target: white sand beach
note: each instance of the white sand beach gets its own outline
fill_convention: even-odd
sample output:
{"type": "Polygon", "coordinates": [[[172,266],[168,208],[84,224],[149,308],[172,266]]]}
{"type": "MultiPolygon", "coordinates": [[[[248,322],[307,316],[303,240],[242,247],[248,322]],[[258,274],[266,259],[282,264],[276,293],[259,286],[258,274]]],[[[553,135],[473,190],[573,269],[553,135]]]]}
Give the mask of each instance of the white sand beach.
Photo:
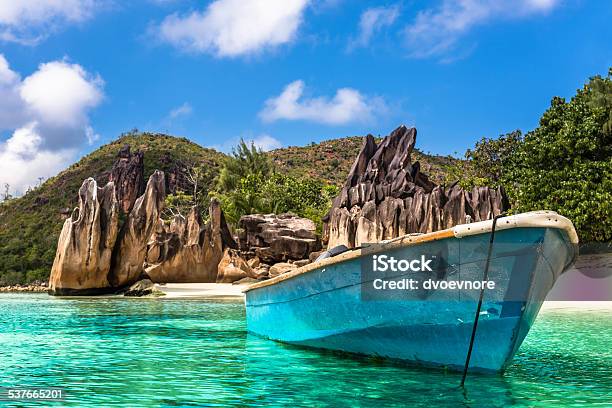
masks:
{"type": "MultiPolygon", "coordinates": [[[[160,285],[156,283],[156,287],[165,294],[164,298],[174,299],[205,298],[227,298],[240,299],[244,298],[243,290],[250,285],[247,284],[237,285],[230,284],[204,283],[174,283],[160,285]]],[[[607,310],[612,311],[612,301],[545,301],[541,309],[543,312],[550,311],[568,311],[585,310],[602,311],[607,310]]]]}
{"type": "Polygon", "coordinates": [[[612,301],[545,301],[541,309],[542,312],[551,311],[566,311],[570,312],[579,310],[583,311],[587,310],[598,311],[612,311],[612,301]]]}
{"type": "Polygon", "coordinates": [[[165,298],[244,298],[242,291],[249,284],[236,285],[232,284],[216,283],[170,283],[161,285],[156,284],[155,287],[165,294],[165,298]]]}

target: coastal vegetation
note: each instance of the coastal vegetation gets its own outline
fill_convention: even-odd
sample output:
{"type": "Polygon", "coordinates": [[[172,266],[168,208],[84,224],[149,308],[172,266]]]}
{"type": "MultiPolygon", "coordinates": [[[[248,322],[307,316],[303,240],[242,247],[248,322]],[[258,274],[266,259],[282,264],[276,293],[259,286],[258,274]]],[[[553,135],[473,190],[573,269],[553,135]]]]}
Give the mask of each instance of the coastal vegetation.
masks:
{"type": "Polygon", "coordinates": [[[542,116],[537,128],[523,135],[518,130],[495,139],[482,138],[473,149],[466,152],[466,160],[456,172],[463,171],[466,176],[460,181],[466,185],[479,185],[504,186],[508,193],[514,213],[543,209],[553,210],[571,219],[582,242],[607,242],[612,241],[612,68],[606,77],[594,76],[568,101],[559,97],[553,98],[549,107],[542,116]]]}
{"type": "Polygon", "coordinates": [[[300,216],[312,219],[316,223],[319,232],[322,226],[322,218],[328,211],[332,200],[336,195],[338,190],[336,186],[318,178],[300,177],[280,172],[274,165],[267,154],[258,149],[253,145],[241,140],[239,144],[225,160],[218,177],[216,188],[210,195],[220,201],[227,220],[232,224],[236,225],[241,216],[251,214],[283,213],[290,212],[300,216]]]}

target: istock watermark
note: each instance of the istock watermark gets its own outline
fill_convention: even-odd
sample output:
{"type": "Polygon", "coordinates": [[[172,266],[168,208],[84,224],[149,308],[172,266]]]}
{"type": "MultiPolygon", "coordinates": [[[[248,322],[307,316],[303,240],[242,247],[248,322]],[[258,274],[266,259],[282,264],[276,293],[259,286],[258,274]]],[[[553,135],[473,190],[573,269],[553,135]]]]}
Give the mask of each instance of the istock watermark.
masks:
{"type": "Polygon", "coordinates": [[[382,253],[378,253],[363,257],[361,263],[361,288],[362,300],[459,300],[464,293],[463,300],[473,299],[481,289],[493,295],[499,295],[497,289],[500,276],[509,276],[500,270],[508,265],[496,265],[487,280],[483,279],[482,273],[484,266],[485,255],[479,255],[478,250],[470,252],[462,257],[457,247],[452,247],[440,243],[432,246],[431,252],[418,252],[417,248],[410,247],[382,253]]]}
{"type": "Polygon", "coordinates": [[[421,255],[420,259],[414,259],[410,260],[406,259],[397,259],[393,256],[381,255],[372,255],[372,261],[373,271],[382,272],[390,271],[395,272],[406,272],[410,271],[415,272],[433,272],[430,265],[433,261],[433,259],[427,259],[425,255],[421,255]]]}
{"type": "Polygon", "coordinates": [[[485,301],[496,302],[517,302],[555,300],[612,300],[612,246],[606,244],[603,248],[586,246],[580,248],[580,254],[573,265],[569,265],[564,269],[559,267],[559,262],[567,262],[567,257],[555,250],[547,249],[535,231],[529,243],[527,238],[519,242],[510,242],[502,236],[498,237],[489,254],[489,242],[483,239],[467,238],[429,242],[425,245],[412,245],[364,255],[360,258],[361,299],[365,301],[391,300],[464,301],[473,302],[478,299],[482,290],[485,301]],[[558,265],[553,275],[550,271],[553,265],[558,265]],[[489,265],[485,279],[487,260],[489,265]]]}

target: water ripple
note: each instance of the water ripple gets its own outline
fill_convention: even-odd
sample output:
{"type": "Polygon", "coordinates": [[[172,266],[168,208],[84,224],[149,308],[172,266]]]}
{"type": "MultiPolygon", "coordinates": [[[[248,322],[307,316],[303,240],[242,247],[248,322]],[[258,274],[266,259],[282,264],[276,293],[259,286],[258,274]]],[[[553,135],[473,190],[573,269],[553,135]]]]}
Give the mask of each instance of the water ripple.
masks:
{"type": "Polygon", "coordinates": [[[153,300],[113,298],[56,299],[44,295],[2,294],[0,298],[0,386],[65,387],[68,399],[55,405],[84,407],[131,406],[304,406],[366,407],[395,406],[510,406],[582,406],[590,404],[607,404],[612,386],[612,313],[604,311],[567,313],[548,312],[541,314],[505,376],[471,375],[464,393],[458,386],[460,376],[456,373],[412,368],[371,358],[356,358],[331,352],[308,350],[265,340],[246,334],[244,308],[241,303],[230,302],[153,300]]]}

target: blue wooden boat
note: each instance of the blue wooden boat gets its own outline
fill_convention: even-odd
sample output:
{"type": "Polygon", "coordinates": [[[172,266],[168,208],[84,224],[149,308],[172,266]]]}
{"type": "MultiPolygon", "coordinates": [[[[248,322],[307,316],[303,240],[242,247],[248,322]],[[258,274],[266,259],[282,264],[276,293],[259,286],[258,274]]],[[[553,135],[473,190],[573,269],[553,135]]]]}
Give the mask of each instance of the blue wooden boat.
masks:
{"type": "Polygon", "coordinates": [[[559,276],[572,265],[577,254],[578,238],[571,221],[554,212],[539,211],[498,218],[494,229],[492,220],[461,225],[450,229],[419,235],[409,235],[348,251],[336,256],[320,260],[270,280],[254,284],[245,290],[248,332],[274,340],[299,345],[402,360],[420,365],[463,369],[470,348],[469,371],[501,372],[508,366],[534,321],[545,298],[559,276]],[[431,271],[374,271],[372,260],[374,256],[386,255],[398,259],[432,259],[431,271]],[[405,281],[410,278],[418,282],[417,289],[375,289],[375,282],[381,287],[381,281],[405,281]],[[496,287],[477,286],[485,271],[496,287]],[[459,282],[472,282],[470,287],[455,288],[459,282]],[[477,319],[478,325],[470,346],[471,334],[477,319]],[[476,309],[481,291],[483,295],[481,308],[476,309]],[[496,237],[491,245],[492,228],[496,237]]]}

